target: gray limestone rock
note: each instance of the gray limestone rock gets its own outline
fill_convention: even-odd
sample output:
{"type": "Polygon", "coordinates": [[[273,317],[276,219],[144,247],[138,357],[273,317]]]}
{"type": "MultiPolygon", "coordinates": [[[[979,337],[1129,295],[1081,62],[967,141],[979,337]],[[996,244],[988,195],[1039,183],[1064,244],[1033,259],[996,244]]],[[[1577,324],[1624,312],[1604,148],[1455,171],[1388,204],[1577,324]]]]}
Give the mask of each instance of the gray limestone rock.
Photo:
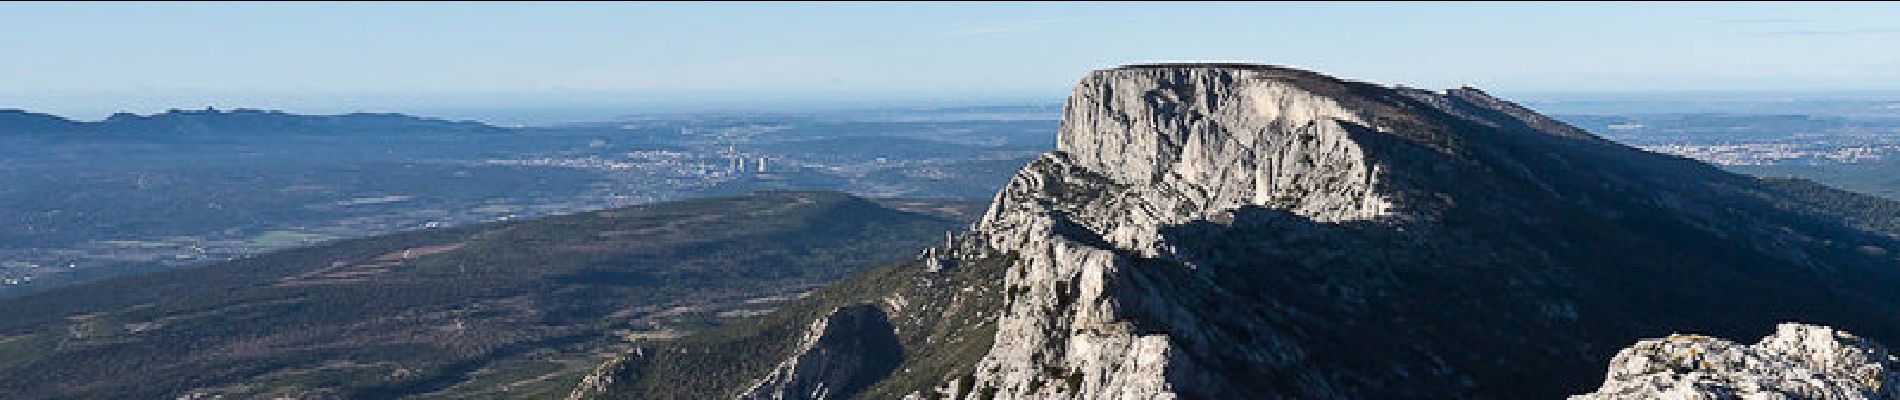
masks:
{"type": "Polygon", "coordinates": [[[1819,326],[1788,323],[1778,326],[1775,332],[1753,345],[1738,344],[1724,339],[1698,335],[1673,335],[1665,338],[1645,340],[1623,350],[1611,361],[1606,379],[1601,388],[1590,394],[1572,396],[1572,400],[1699,399],[1792,399],[1837,400],[1900,399],[1900,361],[1884,347],[1846,332],[1819,326]]]}
{"type": "Polygon", "coordinates": [[[738,396],[741,400],[811,400],[848,398],[888,375],[901,359],[902,355],[890,322],[883,311],[873,305],[862,304],[840,308],[813,322],[800,342],[795,354],[738,396]]]}
{"type": "MultiPolygon", "coordinates": [[[[1301,398],[1556,398],[1588,390],[1616,345],[1675,327],[1722,332],[1764,326],[1787,314],[1885,339],[1900,334],[1900,266],[1858,248],[1900,248],[1900,233],[1846,218],[1828,194],[1793,191],[1688,160],[1648,153],[1612,143],[1472,88],[1433,92],[1341,80],[1306,71],[1259,65],[1172,64],[1130,66],[1093,72],[1080,81],[1065,107],[1056,150],[1029,163],[1002,189],[973,229],[921,254],[914,266],[923,277],[983,276],[982,282],[924,279],[875,294],[908,332],[954,332],[982,318],[989,341],[960,340],[952,359],[905,358],[904,352],[952,348],[930,340],[905,342],[897,353],[827,346],[827,338],[866,338],[833,333],[843,311],[812,321],[789,360],[754,360],[748,371],[771,371],[731,390],[748,398],[840,398],[867,383],[873,393],[909,393],[912,398],[1045,399],[1301,398]],[[879,368],[854,369],[886,355],[900,359],[890,379],[868,384],[879,368]],[[1000,293],[1000,302],[962,302],[983,293],[1000,293]]],[[[1805,328],[1746,351],[1730,345],[1738,360],[1781,369],[1762,354],[1842,352],[1861,347],[1805,328]]],[[[1891,373],[1849,366],[1814,379],[1839,394],[1874,387],[1848,381],[1891,373]]],[[[645,380],[686,375],[655,369],[645,380]]],[[[1637,378],[1634,382],[1673,382],[1674,377],[1637,378]]]]}

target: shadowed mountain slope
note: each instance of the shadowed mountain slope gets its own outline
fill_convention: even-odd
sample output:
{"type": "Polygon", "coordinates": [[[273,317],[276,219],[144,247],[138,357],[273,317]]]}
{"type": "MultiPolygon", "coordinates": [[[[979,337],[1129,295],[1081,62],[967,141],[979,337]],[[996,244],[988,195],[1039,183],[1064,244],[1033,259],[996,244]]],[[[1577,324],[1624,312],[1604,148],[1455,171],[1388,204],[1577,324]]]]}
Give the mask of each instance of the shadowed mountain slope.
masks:
{"type": "Polygon", "coordinates": [[[1724,337],[1762,337],[1782,321],[1832,325],[1879,342],[1900,342],[1900,232],[1886,200],[1728,173],[1696,161],[1623,147],[1469,87],[1438,92],[1359,83],[1281,67],[1219,64],[1166,64],[1099,70],[1082,79],[1067,103],[1057,149],[1019,171],[973,230],[911,262],[859,276],[754,323],[641,349],[591,375],[574,398],[689,398],[755,395],[762,383],[788,380],[781,366],[805,356],[814,323],[862,303],[878,307],[893,323],[904,357],[890,377],[855,392],[778,392],[782,398],[1555,398],[1587,392],[1602,382],[1603,366],[1618,350],[1643,338],[1696,331],[1724,337]]]}

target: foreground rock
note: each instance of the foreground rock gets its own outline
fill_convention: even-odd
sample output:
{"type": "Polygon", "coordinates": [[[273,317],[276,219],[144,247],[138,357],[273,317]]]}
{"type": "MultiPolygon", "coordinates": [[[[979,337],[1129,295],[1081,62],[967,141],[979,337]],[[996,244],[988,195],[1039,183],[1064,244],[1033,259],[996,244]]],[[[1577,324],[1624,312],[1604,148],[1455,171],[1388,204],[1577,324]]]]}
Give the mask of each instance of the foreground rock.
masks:
{"type": "Polygon", "coordinates": [[[1574,400],[1701,399],[1810,399],[1823,400],[1900,399],[1900,361],[1884,347],[1848,333],[1825,327],[1790,323],[1780,325],[1775,332],[1754,345],[1744,345],[1717,338],[1694,335],[1675,335],[1662,339],[1646,340],[1620,352],[1613,360],[1602,388],[1591,394],[1570,397],[1574,400]]]}

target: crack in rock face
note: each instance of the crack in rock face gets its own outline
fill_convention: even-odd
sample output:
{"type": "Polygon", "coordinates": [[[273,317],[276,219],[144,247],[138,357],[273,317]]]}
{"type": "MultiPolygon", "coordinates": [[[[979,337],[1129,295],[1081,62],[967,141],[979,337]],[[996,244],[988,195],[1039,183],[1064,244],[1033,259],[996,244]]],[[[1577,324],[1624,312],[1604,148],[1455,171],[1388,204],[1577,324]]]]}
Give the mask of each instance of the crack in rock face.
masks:
{"type": "Polygon", "coordinates": [[[1753,345],[1744,345],[1717,338],[1695,335],[1674,335],[1666,338],[1646,340],[1620,351],[1611,362],[1607,377],[1601,388],[1590,394],[1574,396],[1570,400],[1703,399],[1801,399],[1826,400],[1900,399],[1900,361],[1884,347],[1848,333],[1821,326],[1787,323],[1778,326],[1775,332],[1753,345]]]}

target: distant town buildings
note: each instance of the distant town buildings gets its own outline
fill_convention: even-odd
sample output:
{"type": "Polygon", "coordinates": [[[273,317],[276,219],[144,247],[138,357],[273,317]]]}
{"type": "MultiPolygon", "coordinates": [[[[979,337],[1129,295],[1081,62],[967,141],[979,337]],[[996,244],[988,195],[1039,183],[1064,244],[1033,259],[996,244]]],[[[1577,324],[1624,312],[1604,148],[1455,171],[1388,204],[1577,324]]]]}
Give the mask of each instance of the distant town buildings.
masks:
{"type": "Polygon", "coordinates": [[[1871,145],[1834,147],[1810,144],[1772,143],[1751,143],[1747,144],[1674,144],[1636,146],[1648,151],[1676,155],[1719,165],[1782,165],[1789,164],[1814,165],[1879,161],[1900,152],[1900,145],[1871,145]]]}

